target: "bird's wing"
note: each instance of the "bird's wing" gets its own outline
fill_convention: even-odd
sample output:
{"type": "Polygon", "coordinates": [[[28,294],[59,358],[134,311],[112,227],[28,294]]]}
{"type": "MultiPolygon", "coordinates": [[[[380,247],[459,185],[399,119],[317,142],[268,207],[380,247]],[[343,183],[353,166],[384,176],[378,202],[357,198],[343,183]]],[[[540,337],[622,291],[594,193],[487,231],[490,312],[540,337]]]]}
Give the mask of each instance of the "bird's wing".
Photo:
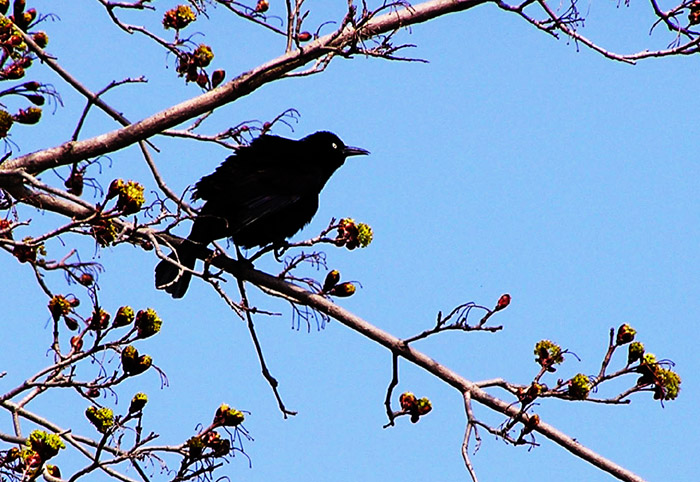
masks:
{"type": "Polygon", "coordinates": [[[241,209],[239,210],[238,224],[241,228],[250,225],[260,219],[273,213],[279,212],[301,201],[302,195],[286,194],[269,194],[264,196],[254,197],[249,199],[241,205],[241,209]]]}
{"type": "Polygon", "coordinates": [[[211,200],[219,198],[230,197],[232,192],[249,192],[255,189],[269,190],[269,188],[285,190],[283,184],[289,185],[289,176],[293,176],[296,172],[294,161],[299,144],[295,141],[275,136],[265,135],[255,139],[249,146],[241,146],[233,155],[228,157],[214,172],[204,177],[196,184],[193,199],[211,200]]]}

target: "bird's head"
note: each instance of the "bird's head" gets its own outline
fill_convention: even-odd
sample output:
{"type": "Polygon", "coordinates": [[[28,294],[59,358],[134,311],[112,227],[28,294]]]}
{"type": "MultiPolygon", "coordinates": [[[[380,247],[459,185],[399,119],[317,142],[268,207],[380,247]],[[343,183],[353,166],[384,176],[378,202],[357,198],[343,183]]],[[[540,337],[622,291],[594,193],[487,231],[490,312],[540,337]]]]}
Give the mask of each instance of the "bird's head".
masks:
{"type": "Polygon", "coordinates": [[[309,151],[313,153],[313,158],[315,162],[319,162],[333,171],[334,171],[342,165],[347,157],[361,155],[368,155],[369,151],[356,147],[346,146],[338,136],[330,132],[324,131],[319,131],[300,140],[305,144],[309,151]]]}

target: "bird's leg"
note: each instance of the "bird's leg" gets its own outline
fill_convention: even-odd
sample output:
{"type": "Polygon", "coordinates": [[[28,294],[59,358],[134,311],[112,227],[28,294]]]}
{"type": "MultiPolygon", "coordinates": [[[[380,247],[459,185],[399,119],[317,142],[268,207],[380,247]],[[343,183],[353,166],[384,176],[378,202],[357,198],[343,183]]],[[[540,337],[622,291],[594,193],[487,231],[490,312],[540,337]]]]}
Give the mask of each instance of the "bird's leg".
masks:
{"type": "Polygon", "coordinates": [[[272,243],[272,248],[275,258],[278,262],[282,262],[281,258],[287,250],[291,246],[289,242],[285,240],[280,241],[272,243]]]}
{"type": "Polygon", "coordinates": [[[281,262],[281,257],[287,249],[289,249],[292,245],[285,240],[280,241],[276,241],[271,244],[266,245],[260,249],[249,258],[247,260],[252,264],[256,260],[271,251],[272,251],[275,258],[278,262],[281,262]]]}

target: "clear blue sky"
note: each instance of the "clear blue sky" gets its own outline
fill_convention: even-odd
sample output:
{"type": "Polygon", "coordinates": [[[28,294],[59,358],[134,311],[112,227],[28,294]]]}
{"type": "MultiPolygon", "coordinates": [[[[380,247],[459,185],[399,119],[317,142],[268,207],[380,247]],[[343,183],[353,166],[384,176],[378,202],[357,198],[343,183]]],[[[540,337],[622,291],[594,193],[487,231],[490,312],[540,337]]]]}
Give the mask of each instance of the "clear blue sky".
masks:
{"type": "MultiPolygon", "coordinates": [[[[683,381],[680,399],[662,406],[648,394],[636,395],[628,407],[546,401],[535,409],[543,419],[648,480],[694,480],[697,471],[696,448],[700,442],[693,400],[700,396],[697,372],[700,206],[697,131],[699,106],[696,57],[649,60],[634,66],[619,64],[536,31],[514,15],[486,6],[417,26],[399,39],[419,46],[406,53],[429,60],[430,64],[337,59],[323,75],[274,83],[219,111],[205,127],[211,133],[249,119],[267,119],[292,106],[302,114],[294,133],[282,127],[276,133],[297,138],[317,130],[333,130],[347,143],[371,150],[371,157],[350,159],[325,188],[317,217],[299,237],[315,235],[333,217],[350,216],[373,225],[376,240],[365,250],[326,249],[328,264],[364,287],[352,298],[338,302],[391,334],[406,338],[433,325],[436,313],[468,301],[491,305],[504,291],[513,295],[512,305],[495,320],[506,327],[500,334],[443,334],[415,346],[473,381],[497,377],[526,385],[538,371],[532,353],[535,342],[548,337],[576,353],[547,383],[579,373],[597,374],[611,327],[630,322],[650,352],[675,361],[683,381]]],[[[123,304],[155,308],[165,321],[162,334],[139,345],[169,375],[170,387],[162,391],[155,371],[127,382],[116,407],[124,412],[133,391],[146,391],[152,399],[145,416],[145,429],[161,433],[160,443],[179,443],[193,434],[196,424],[207,424],[222,401],[251,412],[245,425],[256,441],[244,444],[253,466],[238,456],[221,471],[236,481],[303,480],[313,481],[468,480],[460,452],[465,420],[460,395],[417,368],[402,363],[399,392],[409,390],[432,399],[435,410],[414,426],[404,419],[386,431],[383,402],[391,371],[390,354],[334,321],[322,331],[293,330],[289,307],[255,292],[253,302],[282,316],[258,319],[257,325],[268,361],[286,403],[300,415],[284,422],[259,371],[246,328],[207,286],[195,282],[184,299],[176,302],[153,288],[154,255],[124,245],[97,253],[106,270],[101,279],[101,302],[111,312],[123,304]]],[[[124,77],[146,75],[150,83],[117,89],[106,99],[133,121],[199,93],[174,76],[173,60],[140,36],[126,37],[108,21],[98,2],[36,2],[30,4],[61,19],[46,26],[57,60],[94,91],[124,77]]],[[[50,338],[46,301],[28,268],[6,255],[0,262],[6,279],[0,296],[5,324],[0,369],[8,372],[2,392],[49,361],[43,357],[50,338]]],[[[481,481],[538,480],[608,481],[612,478],[540,437],[541,446],[531,451],[510,447],[482,432],[483,444],[472,460],[481,481]]],[[[229,78],[281,53],[281,40],[250,27],[218,8],[197,26],[215,50],[214,68],[225,68],[229,78]]],[[[673,39],[660,30],[649,37],[648,6],[635,1],[630,8],[593,4],[585,33],[611,49],[626,52],[663,47],[673,39]]],[[[223,148],[159,138],[156,160],[169,184],[178,192],[214,169],[227,154],[223,148]]],[[[13,138],[25,153],[68,140],[83,104],[52,72],[34,67],[64,95],[65,105],[43,119],[43,130],[15,128],[13,138]]],[[[34,402],[30,408],[80,433],[93,433],[82,417],[86,402],[67,393],[34,402]]],[[[102,186],[115,177],[132,178],[153,186],[137,148],[126,149],[103,163],[102,186]]],[[[25,209],[34,222],[21,235],[35,235],[63,220],[25,209]]],[[[84,137],[112,130],[116,125],[94,111],[84,137]]],[[[308,2],[310,9],[320,3],[339,19],[344,2],[308,2]]],[[[476,416],[496,426],[502,419],[477,405],[476,416]]],[[[159,14],[143,14],[155,26],[171,2],[156,2],[159,14]]],[[[68,472],[75,460],[65,453],[55,461],[68,472]]],[[[49,254],[59,258],[67,249],[54,241],[49,254]]],[[[60,277],[52,277],[52,289],[68,291],[60,277]]],[[[1,417],[0,430],[10,432],[10,417],[1,417]]],[[[84,260],[96,251],[86,242],[81,253],[84,260]]],[[[618,386],[602,389],[601,396],[614,394],[618,386]]],[[[319,10],[310,25],[325,18],[319,10]]],[[[42,179],[59,183],[53,173],[42,179]]]]}

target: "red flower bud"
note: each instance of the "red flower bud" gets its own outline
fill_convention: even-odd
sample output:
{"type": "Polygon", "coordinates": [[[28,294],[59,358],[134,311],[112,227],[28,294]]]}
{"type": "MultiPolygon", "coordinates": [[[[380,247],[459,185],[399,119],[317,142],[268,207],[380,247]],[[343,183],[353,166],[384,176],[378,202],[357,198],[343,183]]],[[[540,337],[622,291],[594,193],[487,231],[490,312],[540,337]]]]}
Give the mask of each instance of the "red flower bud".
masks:
{"type": "Polygon", "coordinates": [[[226,75],[225,70],[215,70],[212,74],[211,80],[212,84],[213,89],[214,88],[221,84],[221,83],[224,79],[226,75]]]}
{"type": "Polygon", "coordinates": [[[6,79],[14,80],[22,78],[25,74],[25,71],[23,67],[16,63],[13,63],[4,69],[2,72],[3,77],[6,79]]]}
{"type": "Polygon", "coordinates": [[[407,411],[411,411],[416,409],[417,400],[414,394],[410,392],[406,392],[401,395],[399,400],[402,410],[407,411]]]}
{"type": "Polygon", "coordinates": [[[8,40],[8,42],[11,46],[16,47],[23,43],[23,38],[19,35],[12,35],[8,40]]]}
{"type": "Polygon", "coordinates": [[[511,296],[508,294],[503,294],[499,299],[495,308],[494,307],[494,311],[499,311],[505,308],[510,304],[511,300],[511,296]]]}
{"type": "Polygon", "coordinates": [[[39,47],[43,49],[47,46],[49,40],[48,36],[45,32],[41,31],[33,34],[32,37],[34,41],[39,47]]]}
{"type": "Polygon", "coordinates": [[[77,352],[82,350],[83,345],[83,341],[82,337],[77,336],[73,336],[70,340],[71,345],[74,349],[77,352]]]}
{"type": "Polygon", "coordinates": [[[122,179],[114,179],[110,184],[107,194],[106,199],[108,200],[113,198],[117,196],[122,190],[125,183],[122,179]]]}
{"type": "Polygon", "coordinates": [[[269,8],[269,4],[268,0],[259,0],[255,8],[255,12],[258,13],[262,13],[266,12],[269,8]]]}
{"type": "Polygon", "coordinates": [[[29,262],[31,263],[36,261],[37,253],[37,249],[34,247],[23,245],[16,245],[13,249],[13,255],[22,263],[29,262]]]}
{"type": "Polygon", "coordinates": [[[209,82],[209,78],[205,71],[203,72],[198,75],[196,82],[201,88],[206,89],[208,86],[209,82]]]}
{"type": "Polygon", "coordinates": [[[99,330],[106,329],[109,325],[110,315],[103,310],[98,308],[93,314],[89,324],[89,329],[94,330],[99,330]]]}

